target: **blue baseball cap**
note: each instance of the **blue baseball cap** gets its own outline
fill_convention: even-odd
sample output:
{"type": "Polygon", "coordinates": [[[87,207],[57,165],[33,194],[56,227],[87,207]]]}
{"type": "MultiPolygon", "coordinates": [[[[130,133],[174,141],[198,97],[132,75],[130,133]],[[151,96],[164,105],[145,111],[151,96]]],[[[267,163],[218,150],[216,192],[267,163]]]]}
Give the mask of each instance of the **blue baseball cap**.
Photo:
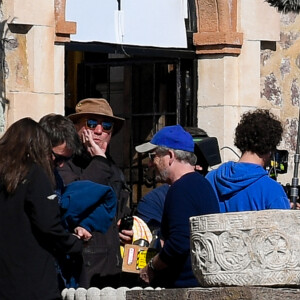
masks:
{"type": "Polygon", "coordinates": [[[151,151],[159,146],[164,147],[170,148],[176,150],[181,150],[190,152],[194,152],[194,142],[191,134],[184,130],[182,126],[178,125],[174,125],[172,126],[167,126],[158,131],[153,137],[150,142],[145,143],[135,147],[135,150],[139,153],[143,153],[151,151]]]}

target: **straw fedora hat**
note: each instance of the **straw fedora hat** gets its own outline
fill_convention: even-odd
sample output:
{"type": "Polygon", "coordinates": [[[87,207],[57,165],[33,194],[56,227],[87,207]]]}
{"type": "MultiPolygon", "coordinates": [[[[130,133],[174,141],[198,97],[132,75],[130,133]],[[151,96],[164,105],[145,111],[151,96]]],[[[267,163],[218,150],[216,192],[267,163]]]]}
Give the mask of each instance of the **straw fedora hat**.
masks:
{"type": "Polygon", "coordinates": [[[80,101],[78,103],[75,108],[76,113],[74,113],[67,116],[75,123],[80,119],[84,117],[96,117],[98,116],[105,117],[105,119],[110,120],[114,123],[113,132],[113,134],[117,133],[122,127],[124,122],[124,119],[113,115],[113,112],[111,107],[105,98],[88,98],[80,101]]]}

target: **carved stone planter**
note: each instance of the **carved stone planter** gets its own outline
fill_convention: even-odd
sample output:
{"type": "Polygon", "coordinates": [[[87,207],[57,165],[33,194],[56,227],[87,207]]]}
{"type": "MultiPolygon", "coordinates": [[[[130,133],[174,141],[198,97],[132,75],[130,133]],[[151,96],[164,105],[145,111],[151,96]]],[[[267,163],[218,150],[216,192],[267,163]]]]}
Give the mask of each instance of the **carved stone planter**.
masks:
{"type": "Polygon", "coordinates": [[[239,286],[244,285],[275,286],[290,285],[288,286],[300,285],[300,211],[294,210],[266,210],[260,211],[215,214],[190,217],[191,239],[191,250],[192,264],[194,273],[201,285],[206,286],[229,286],[234,285],[239,286]]]}

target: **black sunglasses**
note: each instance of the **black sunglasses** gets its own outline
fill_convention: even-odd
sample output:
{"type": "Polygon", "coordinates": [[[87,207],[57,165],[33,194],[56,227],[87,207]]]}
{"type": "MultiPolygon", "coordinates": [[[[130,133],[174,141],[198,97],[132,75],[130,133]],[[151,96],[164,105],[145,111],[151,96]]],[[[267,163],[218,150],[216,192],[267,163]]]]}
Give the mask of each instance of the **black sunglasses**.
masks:
{"type": "Polygon", "coordinates": [[[103,131],[108,133],[112,131],[113,125],[113,123],[108,121],[101,121],[94,119],[87,119],[86,122],[86,126],[90,129],[94,130],[98,125],[101,125],[103,130],[103,131]]]}
{"type": "Polygon", "coordinates": [[[55,159],[54,160],[55,163],[60,163],[65,162],[71,159],[73,156],[68,157],[61,155],[58,154],[53,151],[52,152],[52,153],[55,159]]]}
{"type": "Polygon", "coordinates": [[[156,157],[156,152],[155,152],[148,153],[148,156],[151,161],[154,161],[155,155],[156,157]]]}

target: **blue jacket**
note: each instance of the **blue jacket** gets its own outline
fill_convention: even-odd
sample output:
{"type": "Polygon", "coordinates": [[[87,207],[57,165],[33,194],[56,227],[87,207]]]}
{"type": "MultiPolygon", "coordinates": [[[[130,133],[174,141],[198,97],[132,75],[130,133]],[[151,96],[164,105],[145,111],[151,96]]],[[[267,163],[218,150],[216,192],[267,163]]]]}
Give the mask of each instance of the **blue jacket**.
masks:
{"type": "Polygon", "coordinates": [[[137,211],[136,215],[142,219],[147,223],[147,225],[156,223],[159,227],[161,222],[166,195],[169,189],[169,185],[168,184],[164,184],[158,187],[157,187],[145,195],[139,202],[137,207],[137,211]]]}
{"type": "Polygon", "coordinates": [[[90,232],[97,231],[104,233],[107,231],[113,220],[116,214],[117,200],[116,196],[111,187],[85,180],[80,181],[75,181],[67,185],[61,197],[61,207],[64,212],[62,218],[63,223],[66,228],[70,230],[74,229],[77,226],[81,226],[90,232]]]}
{"type": "Polygon", "coordinates": [[[218,168],[209,172],[206,177],[211,184],[218,198],[221,212],[254,211],[268,209],[289,209],[290,207],[289,201],[283,187],[277,182],[269,177],[267,171],[262,167],[256,164],[229,161],[229,162],[223,164],[218,168]]]}

